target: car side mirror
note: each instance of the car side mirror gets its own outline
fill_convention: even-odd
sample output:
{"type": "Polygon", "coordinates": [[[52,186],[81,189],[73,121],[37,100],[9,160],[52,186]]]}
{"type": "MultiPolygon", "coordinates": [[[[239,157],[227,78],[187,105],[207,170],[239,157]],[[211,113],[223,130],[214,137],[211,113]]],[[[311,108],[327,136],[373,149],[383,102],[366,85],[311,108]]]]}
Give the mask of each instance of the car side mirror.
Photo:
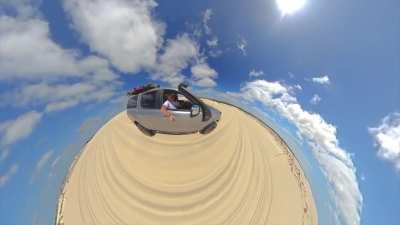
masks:
{"type": "Polygon", "coordinates": [[[191,110],[191,117],[197,116],[200,112],[200,106],[198,105],[192,105],[191,110]]]}

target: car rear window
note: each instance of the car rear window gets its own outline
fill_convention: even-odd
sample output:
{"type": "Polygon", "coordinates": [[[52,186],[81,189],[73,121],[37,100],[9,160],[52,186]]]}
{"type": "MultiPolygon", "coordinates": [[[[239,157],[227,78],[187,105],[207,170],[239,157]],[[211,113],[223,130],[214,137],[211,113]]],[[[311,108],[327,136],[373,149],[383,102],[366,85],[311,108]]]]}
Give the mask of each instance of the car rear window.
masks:
{"type": "Polygon", "coordinates": [[[141,100],[141,107],[143,108],[150,109],[154,109],[158,108],[156,99],[157,93],[156,91],[155,91],[147,93],[143,94],[142,93],[141,100]]]}
{"type": "Polygon", "coordinates": [[[139,96],[135,95],[131,97],[128,101],[127,107],[128,109],[131,108],[135,108],[137,107],[137,103],[138,97],[139,96]]]}

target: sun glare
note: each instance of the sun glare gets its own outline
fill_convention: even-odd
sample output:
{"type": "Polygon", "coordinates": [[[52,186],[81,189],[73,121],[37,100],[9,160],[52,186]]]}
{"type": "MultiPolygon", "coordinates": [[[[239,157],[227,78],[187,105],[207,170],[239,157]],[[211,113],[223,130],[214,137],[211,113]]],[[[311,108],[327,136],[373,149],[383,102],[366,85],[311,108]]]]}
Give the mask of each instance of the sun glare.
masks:
{"type": "Polygon", "coordinates": [[[292,14],[304,7],[305,3],[306,5],[307,0],[276,0],[277,5],[279,9],[281,12],[282,16],[284,16],[292,14]]]}

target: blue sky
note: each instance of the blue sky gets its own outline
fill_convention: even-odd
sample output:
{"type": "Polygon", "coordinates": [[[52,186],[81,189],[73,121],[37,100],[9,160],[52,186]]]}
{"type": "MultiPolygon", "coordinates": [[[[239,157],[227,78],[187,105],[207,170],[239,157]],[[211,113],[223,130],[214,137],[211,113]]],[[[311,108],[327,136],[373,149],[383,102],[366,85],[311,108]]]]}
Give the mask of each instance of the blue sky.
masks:
{"type": "MultiPolygon", "coordinates": [[[[396,224],[400,219],[395,206],[400,198],[400,67],[400,12],[400,2],[394,0],[385,2],[306,0],[303,8],[286,15],[277,7],[283,0],[227,1],[154,1],[100,0],[94,3],[86,0],[43,1],[23,0],[9,2],[0,0],[0,224],[28,224],[35,220],[39,224],[47,219],[30,215],[37,203],[50,213],[53,209],[52,200],[56,199],[58,188],[75,153],[77,153],[84,138],[123,107],[125,91],[136,85],[152,81],[168,86],[173,86],[185,80],[197,91],[233,98],[257,107],[266,115],[277,112],[277,125],[290,124],[289,132],[302,137],[304,153],[326,179],[332,198],[333,213],[342,224],[396,224]]],[[[287,0],[286,9],[304,0],[287,0]]]]}

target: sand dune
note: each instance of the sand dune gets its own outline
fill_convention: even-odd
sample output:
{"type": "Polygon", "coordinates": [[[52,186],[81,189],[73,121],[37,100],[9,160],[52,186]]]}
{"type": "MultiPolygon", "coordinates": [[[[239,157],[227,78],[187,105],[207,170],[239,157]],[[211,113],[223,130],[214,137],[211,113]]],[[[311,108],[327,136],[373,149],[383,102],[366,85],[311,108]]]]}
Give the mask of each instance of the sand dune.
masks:
{"type": "Polygon", "coordinates": [[[103,126],[86,146],[67,179],[60,199],[57,223],[67,225],[96,224],[179,225],[238,224],[242,225],[259,224],[317,224],[317,213],[309,185],[298,163],[281,139],[272,131],[264,126],[254,118],[239,109],[225,104],[208,101],[222,112],[222,117],[216,130],[208,135],[193,134],[189,135],[166,135],[158,134],[151,138],[143,135],[127,117],[126,112],[122,112],[103,126]]]}

